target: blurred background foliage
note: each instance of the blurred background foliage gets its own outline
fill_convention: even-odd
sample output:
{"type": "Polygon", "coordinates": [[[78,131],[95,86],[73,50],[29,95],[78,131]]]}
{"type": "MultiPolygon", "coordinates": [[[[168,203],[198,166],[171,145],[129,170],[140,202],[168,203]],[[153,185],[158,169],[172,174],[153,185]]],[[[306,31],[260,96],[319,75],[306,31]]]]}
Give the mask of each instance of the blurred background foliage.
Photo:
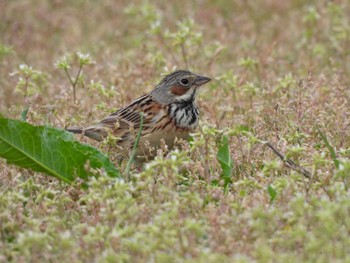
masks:
{"type": "MultiPolygon", "coordinates": [[[[117,182],[104,177],[92,182],[87,193],[76,186],[68,187],[34,173],[11,167],[0,161],[0,252],[0,261],[65,261],[68,257],[73,261],[126,262],[135,261],[162,262],[181,261],[185,258],[200,262],[252,262],[344,261],[349,257],[349,245],[350,105],[350,5],[347,0],[319,1],[235,0],[123,1],[14,0],[0,2],[0,115],[19,119],[22,111],[29,105],[28,121],[33,124],[44,124],[61,128],[69,124],[82,125],[91,124],[152,89],[162,75],[176,68],[186,68],[215,79],[199,93],[198,103],[201,110],[200,126],[186,152],[175,152],[169,157],[159,157],[141,173],[133,171],[133,182],[117,182]],[[307,179],[285,167],[273,153],[259,143],[259,139],[268,140],[287,156],[310,170],[313,178],[307,179]],[[77,103],[73,101],[72,87],[65,70],[77,77],[76,88],[77,103]],[[227,178],[228,170],[222,171],[222,160],[230,160],[231,180],[227,178]],[[218,153],[227,155],[217,160],[218,153]]],[[[101,145],[79,138],[102,149],[113,159],[116,150],[108,142],[101,145]]]]}

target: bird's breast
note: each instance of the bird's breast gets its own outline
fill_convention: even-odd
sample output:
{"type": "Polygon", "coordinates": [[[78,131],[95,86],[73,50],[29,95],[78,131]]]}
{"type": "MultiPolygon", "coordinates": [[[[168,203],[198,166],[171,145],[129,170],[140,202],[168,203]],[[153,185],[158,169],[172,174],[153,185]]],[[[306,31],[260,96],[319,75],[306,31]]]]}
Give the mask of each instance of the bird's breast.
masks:
{"type": "Polygon", "coordinates": [[[199,112],[194,102],[189,102],[191,103],[174,103],[169,106],[168,113],[170,117],[174,120],[176,126],[192,130],[196,128],[198,124],[199,118],[199,112]]]}

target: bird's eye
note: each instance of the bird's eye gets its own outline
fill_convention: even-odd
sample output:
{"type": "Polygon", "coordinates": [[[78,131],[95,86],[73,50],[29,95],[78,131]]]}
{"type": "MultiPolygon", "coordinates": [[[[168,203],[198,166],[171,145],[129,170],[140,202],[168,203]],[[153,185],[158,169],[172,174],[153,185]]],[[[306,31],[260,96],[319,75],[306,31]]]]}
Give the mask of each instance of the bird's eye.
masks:
{"type": "Polygon", "coordinates": [[[185,78],[184,78],[180,80],[180,83],[185,86],[187,86],[189,84],[189,80],[185,78]]]}

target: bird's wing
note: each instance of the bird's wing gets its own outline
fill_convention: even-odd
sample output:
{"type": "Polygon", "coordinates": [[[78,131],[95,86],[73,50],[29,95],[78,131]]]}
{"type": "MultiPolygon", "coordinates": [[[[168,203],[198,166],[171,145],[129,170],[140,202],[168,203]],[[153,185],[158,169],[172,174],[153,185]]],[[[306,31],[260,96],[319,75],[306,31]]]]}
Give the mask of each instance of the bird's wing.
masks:
{"type": "Polygon", "coordinates": [[[120,138],[119,143],[132,139],[135,137],[140,127],[141,113],[143,116],[143,126],[142,133],[143,135],[150,131],[151,128],[166,115],[166,111],[165,106],[160,104],[154,100],[148,95],[146,95],[136,100],[126,107],[121,109],[102,120],[101,122],[96,125],[88,127],[84,130],[84,134],[89,137],[99,141],[103,140],[110,133],[114,136],[120,138]]]}

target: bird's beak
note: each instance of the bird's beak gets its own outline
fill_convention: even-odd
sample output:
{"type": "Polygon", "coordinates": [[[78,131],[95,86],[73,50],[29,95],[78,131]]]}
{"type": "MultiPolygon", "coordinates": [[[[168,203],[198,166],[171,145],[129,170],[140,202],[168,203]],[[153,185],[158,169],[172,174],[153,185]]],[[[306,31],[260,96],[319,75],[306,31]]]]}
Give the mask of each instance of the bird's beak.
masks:
{"type": "Polygon", "coordinates": [[[197,76],[197,77],[194,83],[195,85],[200,86],[205,84],[211,81],[211,78],[203,76],[197,76]]]}

